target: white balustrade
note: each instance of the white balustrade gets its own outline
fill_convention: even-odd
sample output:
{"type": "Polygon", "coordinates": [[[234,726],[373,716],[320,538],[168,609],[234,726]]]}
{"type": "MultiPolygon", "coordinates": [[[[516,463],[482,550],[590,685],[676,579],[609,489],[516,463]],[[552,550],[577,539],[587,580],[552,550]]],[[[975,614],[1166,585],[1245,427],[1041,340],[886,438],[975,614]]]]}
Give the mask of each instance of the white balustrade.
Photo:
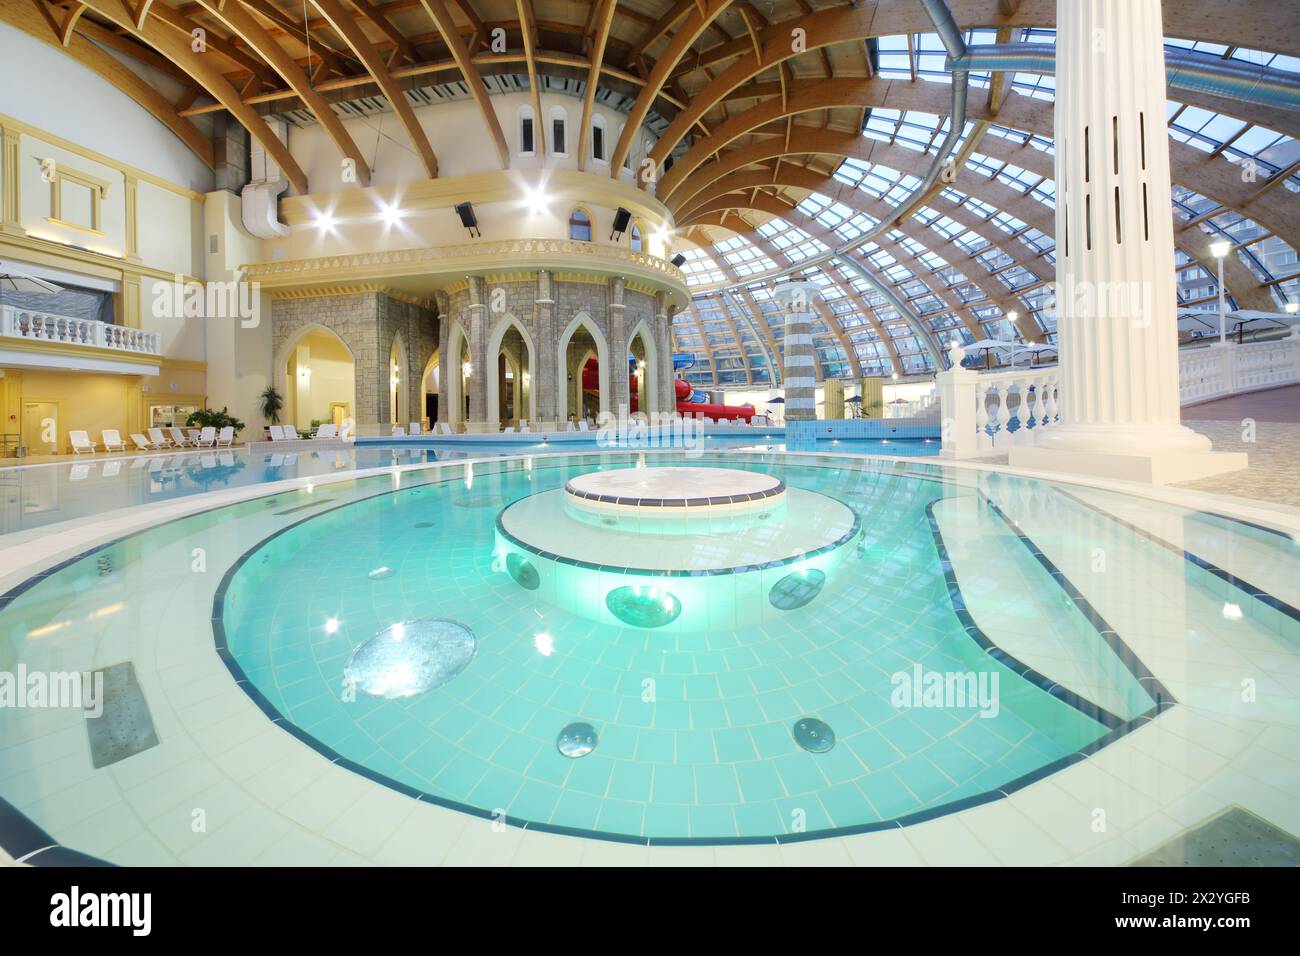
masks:
{"type": "Polygon", "coordinates": [[[97,320],[68,317],[4,304],[0,309],[0,337],[102,348],[126,352],[154,355],[161,355],[161,333],[105,323],[97,320]]]}
{"type": "MultiPolygon", "coordinates": [[[[942,456],[952,458],[970,458],[1004,451],[1015,446],[1033,445],[1045,431],[1059,425],[1059,368],[1053,365],[981,374],[959,366],[965,350],[955,349],[949,354],[954,360],[954,367],[936,376],[942,411],[942,456]]],[[[1221,345],[1180,350],[1180,400],[1184,406],[1236,394],[1300,383],[1300,326],[1286,338],[1269,341],[1221,345]]]]}

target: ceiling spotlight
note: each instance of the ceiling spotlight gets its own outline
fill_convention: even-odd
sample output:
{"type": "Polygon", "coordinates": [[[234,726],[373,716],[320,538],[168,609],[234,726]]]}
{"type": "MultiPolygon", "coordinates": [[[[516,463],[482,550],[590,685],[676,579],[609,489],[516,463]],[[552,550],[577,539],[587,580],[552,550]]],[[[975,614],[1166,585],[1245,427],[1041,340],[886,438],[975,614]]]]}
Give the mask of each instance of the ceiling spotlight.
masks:
{"type": "Polygon", "coordinates": [[[337,223],[335,219],[330,213],[322,211],[317,213],[315,220],[315,224],[320,231],[326,233],[333,232],[337,223]]]}
{"type": "Polygon", "coordinates": [[[1300,312],[1300,303],[1294,302],[1288,302],[1285,306],[1285,311],[1289,314],[1294,315],[1300,312]]]}
{"type": "Polygon", "coordinates": [[[400,224],[404,214],[400,207],[395,204],[391,205],[382,205],[381,210],[381,215],[384,222],[388,227],[394,227],[400,224]]]}
{"type": "Polygon", "coordinates": [[[525,186],[523,190],[526,204],[531,213],[536,214],[543,214],[548,211],[549,198],[542,187],[534,188],[525,186]]]}
{"type": "Polygon", "coordinates": [[[477,219],[471,202],[464,202],[455,206],[455,210],[462,224],[469,232],[472,237],[481,237],[481,232],[478,227],[477,219]]]}
{"type": "Polygon", "coordinates": [[[1219,241],[1211,244],[1210,249],[1212,256],[1218,259],[1222,259],[1227,257],[1231,250],[1232,244],[1228,241],[1219,241]]]}

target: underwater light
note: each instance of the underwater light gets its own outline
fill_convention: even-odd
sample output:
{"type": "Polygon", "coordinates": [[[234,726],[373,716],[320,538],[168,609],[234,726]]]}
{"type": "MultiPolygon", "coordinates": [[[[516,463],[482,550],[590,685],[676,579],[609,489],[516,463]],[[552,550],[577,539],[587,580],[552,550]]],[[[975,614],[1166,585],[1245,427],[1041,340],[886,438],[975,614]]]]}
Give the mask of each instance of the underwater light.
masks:
{"type": "Polygon", "coordinates": [[[333,634],[337,632],[339,627],[339,622],[336,617],[332,617],[326,620],[324,628],[326,633],[333,634]]]}
{"type": "Polygon", "coordinates": [[[1222,610],[1222,615],[1225,620],[1234,621],[1241,621],[1243,614],[1241,607],[1234,603],[1225,603],[1222,610]]]}
{"type": "Polygon", "coordinates": [[[543,656],[550,656],[554,651],[554,640],[552,635],[547,632],[539,632],[534,635],[533,642],[535,649],[543,656]]]}

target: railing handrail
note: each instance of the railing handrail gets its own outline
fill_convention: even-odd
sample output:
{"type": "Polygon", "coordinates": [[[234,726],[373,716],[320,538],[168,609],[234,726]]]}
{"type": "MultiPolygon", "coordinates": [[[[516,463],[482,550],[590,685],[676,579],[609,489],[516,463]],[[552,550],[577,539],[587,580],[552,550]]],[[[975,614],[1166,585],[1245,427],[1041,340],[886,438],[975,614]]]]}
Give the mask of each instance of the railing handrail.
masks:
{"type": "Polygon", "coordinates": [[[103,348],[118,351],[162,355],[161,333],[106,322],[96,319],[68,316],[43,310],[0,303],[0,336],[38,341],[46,341],[103,348]]]}

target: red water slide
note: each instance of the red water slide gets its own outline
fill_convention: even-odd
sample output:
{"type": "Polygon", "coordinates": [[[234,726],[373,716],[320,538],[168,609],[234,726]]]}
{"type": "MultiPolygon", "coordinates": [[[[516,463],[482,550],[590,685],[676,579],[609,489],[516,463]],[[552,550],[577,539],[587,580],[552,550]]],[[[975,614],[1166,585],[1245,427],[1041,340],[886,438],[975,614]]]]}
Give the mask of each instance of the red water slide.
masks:
{"type": "MultiPolygon", "coordinates": [[[[739,420],[749,423],[756,410],[751,406],[732,406],[692,402],[693,388],[686,380],[678,378],[674,380],[677,413],[684,416],[707,417],[716,421],[739,420]]],[[[599,388],[599,371],[597,361],[592,357],[584,366],[582,374],[582,383],[584,391],[595,393],[599,388]]],[[[633,375],[630,382],[631,400],[631,412],[638,411],[637,378],[633,375]]]]}

